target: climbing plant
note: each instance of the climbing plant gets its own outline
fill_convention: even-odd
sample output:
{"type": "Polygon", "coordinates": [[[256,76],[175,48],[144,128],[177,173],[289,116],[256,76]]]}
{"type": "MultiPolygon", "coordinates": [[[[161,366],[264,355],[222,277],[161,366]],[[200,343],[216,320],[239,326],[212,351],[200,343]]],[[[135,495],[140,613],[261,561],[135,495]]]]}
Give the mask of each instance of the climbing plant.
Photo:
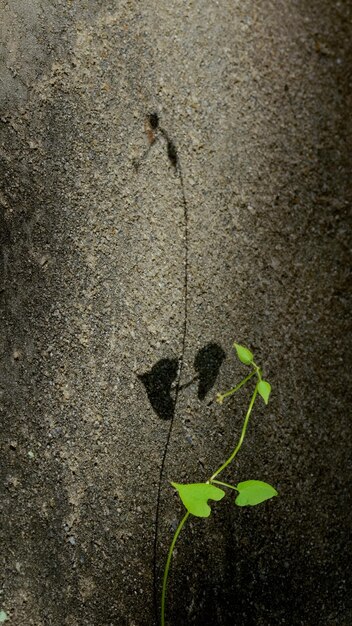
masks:
{"type": "Polygon", "coordinates": [[[182,529],[190,516],[205,518],[210,516],[212,510],[207,501],[220,501],[225,497],[226,493],[222,487],[236,492],[235,504],[240,507],[257,505],[277,495],[277,491],[269,484],[260,480],[247,480],[236,485],[218,480],[219,475],[233,462],[244,441],[250,417],[258,394],[267,406],[272,386],[263,378],[261,369],[254,361],[254,355],[249,349],[234,342],[234,346],[238,358],[242,363],[251,368],[250,373],[239,383],[234,387],[223,393],[217,394],[217,403],[222,404],[224,400],[240,390],[254,377],[256,382],[249,404],[238,443],[230,455],[211,476],[206,482],[183,484],[172,482],[172,486],[176,489],[186,511],[175,532],[170,546],[164,571],[161,600],[161,626],[165,626],[166,600],[168,577],[175,545],[182,529]]]}

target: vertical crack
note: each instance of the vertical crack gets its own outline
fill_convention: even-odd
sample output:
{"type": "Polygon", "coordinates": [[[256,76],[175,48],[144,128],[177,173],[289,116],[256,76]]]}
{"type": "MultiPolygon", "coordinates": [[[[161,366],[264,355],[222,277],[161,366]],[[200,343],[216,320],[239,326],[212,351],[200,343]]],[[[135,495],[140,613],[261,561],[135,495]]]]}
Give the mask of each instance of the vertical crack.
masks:
{"type": "MultiPolygon", "coordinates": [[[[158,625],[158,541],[160,521],[160,515],[162,488],[167,455],[174,425],[179,394],[181,387],[181,379],[184,367],[184,362],[188,322],[188,283],[189,251],[189,226],[188,207],[186,199],[182,170],[177,150],[173,141],[169,137],[165,130],[159,127],[160,132],[166,141],[167,147],[167,155],[178,176],[180,185],[183,210],[184,268],[183,291],[183,318],[181,348],[181,353],[176,381],[174,400],[174,409],[171,417],[160,468],[157,498],[155,521],[154,543],[153,550],[153,589],[155,621],[158,625]]],[[[156,122],[155,114],[154,115],[149,117],[150,123],[154,131],[156,122]]]]}
{"type": "Polygon", "coordinates": [[[183,208],[183,225],[184,257],[183,264],[184,268],[183,287],[183,316],[181,346],[181,355],[178,361],[178,369],[175,381],[175,390],[172,407],[167,411],[169,418],[169,426],[160,467],[158,486],[155,518],[153,552],[153,599],[155,622],[157,626],[159,619],[158,584],[158,545],[162,489],[167,456],[174,426],[179,393],[182,388],[181,379],[183,373],[188,324],[188,301],[189,249],[189,224],[188,207],[185,192],[183,175],[180,161],[175,143],[170,138],[165,130],[160,126],[158,113],[148,114],[145,120],[145,130],[149,145],[138,161],[134,161],[136,172],[147,157],[152,147],[161,136],[165,140],[168,158],[178,177],[181,191],[181,201],[183,208]]]}

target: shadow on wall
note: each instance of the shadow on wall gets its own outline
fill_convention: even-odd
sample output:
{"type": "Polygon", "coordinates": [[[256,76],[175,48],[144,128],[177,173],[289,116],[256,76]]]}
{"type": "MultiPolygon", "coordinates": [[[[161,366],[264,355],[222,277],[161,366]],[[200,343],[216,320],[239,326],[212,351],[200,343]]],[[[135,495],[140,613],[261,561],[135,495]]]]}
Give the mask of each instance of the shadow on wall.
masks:
{"type": "Polygon", "coordinates": [[[207,394],[214,386],[222,363],[226,356],[224,350],[217,343],[209,343],[198,351],[194,360],[194,368],[197,373],[190,381],[181,385],[177,382],[180,363],[180,359],[171,359],[167,358],[159,360],[149,371],[138,376],[139,380],[143,383],[150,403],[153,409],[160,419],[165,420],[171,420],[174,416],[177,397],[179,392],[198,381],[198,396],[199,400],[204,400],[207,394]]]}
{"type": "MultiPolygon", "coordinates": [[[[173,574],[170,580],[169,611],[173,618],[173,624],[186,624],[190,626],[216,625],[227,626],[278,626],[286,623],[294,626],[319,624],[323,626],[348,626],[351,622],[351,602],[346,591],[351,578],[344,580],[348,567],[348,552],[343,555],[340,569],[334,566],[334,556],[327,552],[324,556],[313,550],[307,552],[307,545],[312,545],[312,537],[315,531],[304,531],[299,540],[283,531],[282,516],[286,510],[283,503],[280,513],[268,504],[262,508],[241,511],[241,517],[229,510],[217,511],[216,523],[210,522],[210,532],[199,524],[194,524],[193,536],[184,534],[181,554],[174,564],[173,574]],[[215,542],[211,538],[211,528],[221,527],[223,540],[215,542]],[[181,561],[194,564],[186,576],[181,566],[181,561]],[[263,535],[263,517],[269,532],[263,535]],[[181,596],[183,603],[177,601],[181,596]]],[[[334,529],[331,539],[335,541],[342,529],[334,529]]],[[[296,515],[293,505],[292,516],[296,515]]],[[[346,526],[342,531],[349,533],[346,526]]]]}

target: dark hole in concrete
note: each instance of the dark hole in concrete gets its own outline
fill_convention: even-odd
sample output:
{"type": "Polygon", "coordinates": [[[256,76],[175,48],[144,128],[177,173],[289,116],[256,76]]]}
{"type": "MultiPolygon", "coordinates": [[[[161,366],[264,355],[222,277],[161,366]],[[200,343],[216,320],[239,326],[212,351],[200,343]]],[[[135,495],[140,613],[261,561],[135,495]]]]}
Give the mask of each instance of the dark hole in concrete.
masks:
{"type": "Polygon", "coordinates": [[[153,130],[157,129],[159,124],[159,118],[158,114],[154,112],[154,113],[149,114],[148,118],[149,120],[150,125],[153,130]]]}

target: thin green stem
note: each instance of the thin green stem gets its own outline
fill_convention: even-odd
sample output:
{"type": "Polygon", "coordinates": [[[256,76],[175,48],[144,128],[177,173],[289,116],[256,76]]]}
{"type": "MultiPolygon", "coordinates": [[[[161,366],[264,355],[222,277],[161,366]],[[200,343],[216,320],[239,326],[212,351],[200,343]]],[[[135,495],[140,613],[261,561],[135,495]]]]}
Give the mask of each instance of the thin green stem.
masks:
{"type": "Polygon", "coordinates": [[[175,532],[169,551],[163,577],[162,597],[161,600],[161,626],[165,626],[165,614],[166,594],[168,577],[172,556],[176,542],[181,531],[190,514],[188,511],[187,512],[182,519],[179,524],[175,532]]]}
{"type": "Polygon", "coordinates": [[[244,423],[239,441],[236,447],[230,456],[215,472],[210,479],[210,482],[212,482],[216,476],[226,468],[233,460],[237,454],[241,447],[244,440],[251,412],[258,392],[258,386],[256,385],[254,392],[251,399],[244,423]]]}
{"type": "Polygon", "coordinates": [[[259,366],[257,366],[252,360],[252,364],[255,370],[255,374],[256,372],[259,380],[259,383],[262,379],[262,371],[259,366]]]}
{"type": "Polygon", "coordinates": [[[219,481],[214,479],[210,479],[212,483],[214,483],[225,486],[236,491],[238,491],[238,489],[232,485],[229,484],[224,482],[219,481]]]}
{"type": "Polygon", "coordinates": [[[256,369],[253,371],[244,379],[237,385],[233,388],[221,394],[221,393],[218,394],[218,398],[220,398],[222,403],[224,398],[228,397],[235,393],[236,392],[249,380],[253,377],[253,375],[257,373],[256,369]]]}

